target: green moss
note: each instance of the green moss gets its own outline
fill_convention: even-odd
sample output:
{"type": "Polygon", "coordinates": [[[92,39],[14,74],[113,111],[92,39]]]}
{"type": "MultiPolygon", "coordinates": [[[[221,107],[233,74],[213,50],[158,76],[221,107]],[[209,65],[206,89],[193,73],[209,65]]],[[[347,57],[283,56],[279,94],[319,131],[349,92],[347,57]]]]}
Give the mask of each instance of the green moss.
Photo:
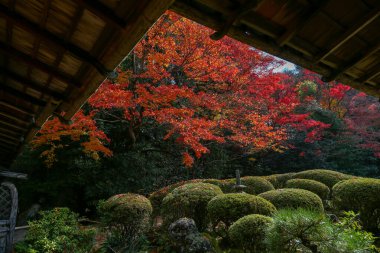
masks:
{"type": "Polygon", "coordinates": [[[293,178],[293,176],[297,173],[286,173],[282,174],[277,174],[266,176],[261,177],[269,181],[274,187],[276,189],[284,188],[286,184],[287,181],[293,178]]]}
{"type": "Polygon", "coordinates": [[[286,182],[286,188],[295,188],[307,190],[312,192],[318,195],[322,200],[326,200],[329,196],[330,190],[326,185],[320,182],[314,180],[306,179],[291,179],[286,182]]]}
{"type": "Polygon", "coordinates": [[[266,252],[265,248],[264,240],[266,235],[266,231],[272,223],[272,218],[263,215],[257,214],[252,214],[239,219],[229,228],[228,233],[230,240],[235,247],[252,252],[266,252]]]}
{"type": "Polygon", "coordinates": [[[333,205],[340,210],[352,210],[360,213],[360,218],[362,221],[365,228],[371,231],[376,230],[380,225],[380,179],[360,178],[356,178],[343,181],[338,183],[333,187],[332,196],[333,205]]]}
{"type": "Polygon", "coordinates": [[[319,196],[312,192],[306,190],[300,189],[277,189],[260,194],[259,196],[267,200],[273,204],[277,209],[289,208],[293,208],[295,209],[299,208],[312,209],[320,212],[324,212],[322,201],[319,196]]]}
{"type": "Polygon", "coordinates": [[[207,208],[207,212],[213,224],[215,225],[222,221],[228,226],[238,219],[244,216],[249,214],[253,214],[272,215],[276,210],[275,206],[263,198],[252,195],[245,193],[231,193],[227,194],[219,195],[215,197],[208,203],[207,208]]]}
{"type": "Polygon", "coordinates": [[[295,178],[305,179],[309,179],[317,181],[322,183],[326,185],[331,189],[335,184],[343,180],[346,180],[352,178],[352,176],[338,172],[329,170],[320,169],[317,169],[313,170],[309,170],[300,172],[295,174],[294,177],[295,178]]]}
{"type": "Polygon", "coordinates": [[[191,183],[180,186],[176,188],[164,198],[162,203],[161,214],[163,218],[165,227],[166,226],[180,218],[185,217],[194,219],[198,227],[202,230],[207,226],[208,220],[206,213],[206,207],[209,201],[216,196],[223,193],[219,187],[212,184],[206,183],[191,183]]]}

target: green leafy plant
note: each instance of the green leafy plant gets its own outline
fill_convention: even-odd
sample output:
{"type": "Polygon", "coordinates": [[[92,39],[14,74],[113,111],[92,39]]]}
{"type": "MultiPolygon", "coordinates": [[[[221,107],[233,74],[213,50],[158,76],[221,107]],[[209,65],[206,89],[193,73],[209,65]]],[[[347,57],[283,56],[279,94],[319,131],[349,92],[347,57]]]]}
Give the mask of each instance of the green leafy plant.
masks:
{"type": "Polygon", "coordinates": [[[297,252],[314,253],[345,253],[349,252],[364,253],[376,252],[373,244],[374,238],[370,233],[361,230],[356,223],[352,223],[352,216],[344,219],[341,223],[333,224],[324,214],[313,211],[302,209],[293,210],[289,209],[283,209],[274,215],[273,220],[273,224],[268,228],[267,233],[266,242],[269,252],[274,253],[293,253],[297,252]]]}
{"type": "Polygon", "coordinates": [[[67,208],[55,208],[49,211],[44,211],[40,212],[41,218],[35,221],[29,222],[29,229],[26,237],[25,244],[19,246],[20,252],[37,253],[86,253],[91,249],[93,242],[95,231],[92,229],[85,229],[80,227],[78,223],[78,215],[72,212],[67,208]],[[27,251],[22,251],[23,248],[29,248],[27,251]]]}
{"type": "Polygon", "coordinates": [[[296,173],[293,177],[295,178],[308,179],[314,180],[322,183],[331,188],[337,183],[343,180],[346,180],[352,178],[352,176],[335,171],[329,170],[319,169],[315,169],[313,170],[308,170],[296,173]]]}

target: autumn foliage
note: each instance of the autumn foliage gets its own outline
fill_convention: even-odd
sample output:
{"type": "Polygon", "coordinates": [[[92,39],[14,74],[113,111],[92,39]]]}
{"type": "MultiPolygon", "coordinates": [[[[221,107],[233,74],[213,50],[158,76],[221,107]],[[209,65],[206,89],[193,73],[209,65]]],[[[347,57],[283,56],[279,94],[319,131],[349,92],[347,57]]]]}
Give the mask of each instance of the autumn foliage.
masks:
{"type": "MultiPolygon", "coordinates": [[[[78,141],[87,136],[86,140],[80,143],[84,152],[96,158],[100,155],[110,156],[113,152],[105,146],[111,141],[96,125],[96,115],[100,112],[105,112],[112,117],[128,124],[130,138],[132,145],[137,141],[139,129],[150,120],[167,127],[167,133],[164,139],[174,141],[182,146],[183,164],[190,168],[197,159],[209,152],[208,143],[212,142],[235,145],[249,153],[265,150],[280,152],[291,147],[287,143],[290,128],[305,133],[305,142],[313,142],[322,138],[322,132],[331,126],[311,118],[311,113],[297,113],[296,108],[310,96],[305,92],[314,87],[302,85],[289,85],[292,81],[288,75],[274,71],[282,62],[249,46],[228,38],[215,41],[209,38],[213,31],[171,13],[166,13],[147,34],[121,66],[117,70],[118,78],[106,80],[88,102],[92,111],[85,114],[81,111],[74,117],[72,125],[64,125],[56,118],[49,120],[32,143],[32,148],[47,147],[41,155],[51,164],[55,159],[54,154],[56,149],[65,148],[60,142],[63,136],[69,136],[72,141],[78,141]],[[121,117],[115,114],[115,110],[122,113],[121,117]],[[301,97],[301,92],[307,95],[301,97]]],[[[341,103],[348,86],[336,85],[325,91],[323,105],[337,111],[342,110],[341,103]]]]}

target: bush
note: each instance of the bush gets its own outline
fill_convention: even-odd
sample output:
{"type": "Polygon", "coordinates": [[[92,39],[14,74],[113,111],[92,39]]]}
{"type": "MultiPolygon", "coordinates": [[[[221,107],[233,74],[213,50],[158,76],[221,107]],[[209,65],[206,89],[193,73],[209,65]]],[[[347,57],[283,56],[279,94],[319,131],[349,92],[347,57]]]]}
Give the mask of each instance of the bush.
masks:
{"type": "Polygon", "coordinates": [[[215,197],[208,203],[207,208],[207,212],[213,224],[216,225],[222,221],[228,226],[240,218],[249,214],[259,214],[271,216],[276,210],[275,206],[263,198],[252,195],[245,193],[230,193],[228,194],[219,195],[215,197]]]}
{"type": "Polygon", "coordinates": [[[313,170],[309,170],[300,172],[295,174],[294,177],[295,178],[305,179],[309,179],[317,181],[322,183],[326,185],[331,189],[335,184],[343,180],[346,180],[352,178],[352,176],[338,172],[329,170],[317,169],[313,170]]]}
{"type": "Polygon", "coordinates": [[[98,208],[102,223],[106,228],[110,229],[109,241],[113,241],[113,246],[125,250],[126,245],[128,245],[128,249],[131,249],[141,242],[141,238],[144,232],[148,230],[150,226],[150,219],[152,212],[152,207],[150,201],[143,196],[137,194],[128,193],[124,194],[120,194],[110,197],[108,200],[100,202],[98,208]]]}
{"type": "Polygon", "coordinates": [[[359,228],[352,225],[344,219],[342,223],[334,224],[322,213],[312,211],[303,209],[292,210],[288,209],[284,209],[279,211],[274,215],[272,223],[266,233],[266,242],[269,252],[273,253],[296,252],[300,252],[337,253],[345,253],[349,252],[364,253],[374,252],[373,247],[374,238],[370,233],[363,231],[359,228]]]}
{"type": "Polygon", "coordinates": [[[318,195],[322,200],[326,200],[329,196],[330,190],[326,185],[320,182],[314,180],[306,179],[292,179],[286,182],[286,188],[295,188],[307,190],[312,192],[318,195]]]}
{"type": "Polygon", "coordinates": [[[246,177],[242,177],[241,181],[242,185],[244,185],[247,187],[243,190],[246,192],[250,194],[254,194],[256,195],[267,191],[274,190],[274,188],[272,184],[267,180],[259,177],[248,176],[246,177]]]}
{"type": "Polygon", "coordinates": [[[78,215],[72,212],[67,208],[56,208],[52,210],[40,212],[41,218],[35,221],[29,222],[29,227],[24,246],[22,245],[17,246],[28,252],[61,253],[68,252],[86,253],[91,249],[95,233],[94,230],[84,229],[79,226],[78,221],[78,215]]]}
{"type": "Polygon", "coordinates": [[[200,182],[213,184],[222,188],[223,184],[222,180],[214,179],[192,179],[194,180],[182,181],[166,186],[150,194],[149,199],[152,205],[153,209],[153,215],[155,216],[160,214],[160,210],[162,202],[163,199],[171,192],[176,188],[182,185],[190,183],[196,183],[200,182]]]}
{"type": "Polygon", "coordinates": [[[333,187],[333,192],[332,197],[333,205],[340,210],[352,210],[360,213],[360,218],[362,221],[365,228],[371,231],[375,231],[379,227],[380,223],[380,179],[361,178],[357,178],[340,182],[333,187]]]}
{"type": "Polygon", "coordinates": [[[312,209],[320,212],[324,211],[322,200],[316,194],[306,190],[300,189],[277,189],[260,194],[259,196],[267,200],[273,204],[277,209],[292,208],[296,209],[299,208],[312,209]]]}
{"type": "Polygon", "coordinates": [[[274,187],[276,189],[284,188],[288,180],[293,178],[293,176],[297,173],[285,173],[283,174],[276,174],[267,176],[263,176],[263,178],[269,181],[274,187]]]}
{"type": "Polygon", "coordinates": [[[161,212],[164,222],[165,228],[169,225],[180,218],[186,217],[194,220],[200,230],[204,229],[207,226],[208,220],[206,213],[206,207],[208,202],[213,198],[218,195],[223,194],[220,188],[212,184],[204,183],[190,183],[176,188],[163,199],[162,207],[161,212]]]}
{"type": "Polygon", "coordinates": [[[237,248],[245,250],[250,250],[250,252],[257,252],[261,253],[264,252],[266,247],[264,243],[265,235],[266,231],[272,222],[272,218],[263,215],[257,214],[252,214],[241,218],[238,220],[229,228],[228,233],[230,240],[237,248]]]}

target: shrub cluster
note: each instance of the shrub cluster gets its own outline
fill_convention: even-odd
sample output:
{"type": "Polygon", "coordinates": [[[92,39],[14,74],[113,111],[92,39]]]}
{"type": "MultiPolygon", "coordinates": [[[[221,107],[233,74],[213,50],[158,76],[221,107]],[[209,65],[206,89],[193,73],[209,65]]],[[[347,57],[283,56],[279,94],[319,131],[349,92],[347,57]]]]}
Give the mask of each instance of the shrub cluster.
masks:
{"type": "Polygon", "coordinates": [[[352,210],[360,213],[360,218],[362,221],[365,228],[371,231],[374,231],[379,228],[380,224],[380,179],[362,178],[354,178],[356,179],[351,179],[337,183],[333,188],[333,192],[332,196],[333,204],[337,209],[342,210],[352,210]]]}
{"type": "Polygon", "coordinates": [[[216,196],[223,193],[219,187],[215,185],[207,183],[189,183],[176,188],[163,199],[161,211],[162,217],[164,221],[164,225],[167,226],[180,218],[185,217],[193,219],[196,223],[199,229],[202,230],[207,226],[208,220],[206,213],[206,208],[209,201],[216,196]]]}
{"type": "Polygon", "coordinates": [[[318,195],[322,200],[326,200],[329,196],[330,191],[329,187],[322,183],[314,180],[306,179],[291,179],[286,182],[286,188],[295,188],[307,190],[312,192],[318,195]]]}
{"type": "Polygon", "coordinates": [[[261,197],[267,200],[273,204],[277,209],[291,208],[295,209],[299,208],[312,209],[321,212],[325,211],[324,210],[322,201],[318,195],[309,191],[301,189],[292,189],[279,189],[266,192],[259,195],[261,197]]]}
{"type": "Polygon", "coordinates": [[[152,207],[149,200],[143,196],[137,194],[128,193],[124,194],[120,194],[112,196],[108,200],[99,202],[98,209],[103,225],[111,230],[115,237],[116,234],[128,241],[132,241],[147,230],[150,224],[150,219],[152,212],[152,207]]]}
{"type": "Polygon", "coordinates": [[[309,179],[317,181],[322,183],[326,185],[331,189],[335,184],[343,180],[346,180],[352,178],[352,176],[335,171],[320,169],[316,169],[312,170],[308,170],[297,173],[292,177],[296,178],[305,179],[309,179]]]}
{"type": "Polygon", "coordinates": [[[246,192],[250,194],[254,194],[256,195],[267,191],[274,190],[274,188],[272,184],[267,180],[263,178],[259,177],[252,176],[248,176],[246,177],[242,177],[241,180],[242,185],[244,185],[247,187],[243,190],[246,192]]]}
{"type": "Polygon", "coordinates": [[[287,181],[293,178],[293,176],[297,173],[286,173],[282,174],[275,174],[267,176],[263,176],[263,178],[269,181],[274,187],[276,189],[284,188],[286,184],[287,181]]]}
{"type": "Polygon", "coordinates": [[[266,235],[266,231],[272,222],[272,218],[263,215],[257,214],[252,214],[241,218],[231,225],[228,231],[228,235],[230,240],[235,247],[245,250],[249,250],[254,253],[260,253],[265,252],[266,246],[264,242],[266,235]]]}
{"type": "Polygon", "coordinates": [[[207,212],[213,224],[216,225],[220,222],[222,222],[229,226],[234,222],[240,218],[249,214],[260,214],[269,216],[273,214],[276,210],[275,206],[263,198],[252,195],[245,193],[231,193],[227,194],[219,195],[215,197],[208,203],[207,208],[207,212]]]}

